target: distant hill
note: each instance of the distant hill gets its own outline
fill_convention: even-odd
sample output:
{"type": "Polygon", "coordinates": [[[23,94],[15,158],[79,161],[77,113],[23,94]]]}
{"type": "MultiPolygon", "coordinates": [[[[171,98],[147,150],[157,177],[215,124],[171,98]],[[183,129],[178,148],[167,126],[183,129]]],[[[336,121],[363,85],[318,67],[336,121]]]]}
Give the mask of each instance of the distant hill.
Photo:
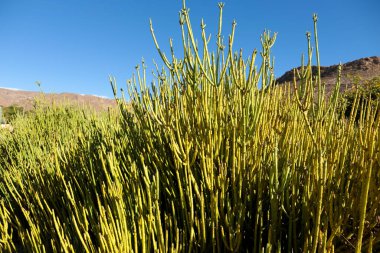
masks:
{"type": "Polygon", "coordinates": [[[44,99],[49,102],[53,102],[57,104],[65,103],[82,106],[90,107],[98,111],[106,110],[116,106],[115,100],[96,96],[92,95],[84,95],[69,93],[61,93],[57,94],[53,93],[45,93],[19,90],[3,88],[0,88],[0,106],[5,107],[12,106],[16,106],[23,107],[25,110],[29,110],[33,108],[36,98],[44,99]]]}
{"type": "MultiPolygon", "coordinates": [[[[361,81],[367,81],[380,76],[380,56],[374,56],[370,57],[363,58],[342,64],[341,85],[341,91],[352,88],[354,84],[354,77],[359,77],[361,81]]],[[[326,84],[326,94],[330,94],[334,88],[336,81],[338,73],[338,65],[334,65],[330,66],[321,66],[321,81],[326,84]]],[[[293,70],[290,70],[276,80],[277,84],[283,84],[289,82],[293,82],[293,70]]],[[[313,65],[312,69],[313,75],[317,73],[317,67],[313,65]]],[[[300,70],[300,67],[296,68],[300,70]]]]}

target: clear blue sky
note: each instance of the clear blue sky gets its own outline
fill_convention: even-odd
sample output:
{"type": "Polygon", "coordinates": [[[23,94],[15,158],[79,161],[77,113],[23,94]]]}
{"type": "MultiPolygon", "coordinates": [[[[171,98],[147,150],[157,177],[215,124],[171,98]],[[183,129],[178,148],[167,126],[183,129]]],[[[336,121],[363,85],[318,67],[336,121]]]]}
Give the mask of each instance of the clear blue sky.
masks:
{"type": "MultiPolygon", "coordinates": [[[[144,57],[149,70],[153,69],[153,59],[161,64],[149,31],[149,18],[152,18],[156,34],[162,48],[168,50],[168,38],[173,37],[176,51],[180,51],[180,37],[178,19],[178,13],[182,5],[182,0],[142,0],[138,1],[120,0],[0,0],[0,86],[28,90],[38,90],[35,81],[40,81],[45,92],[72,92],[113,97],[108,81],[108,75],[115,75],[119,86],[125,86],[125,81],[134,73],[134,68],[144,57]]],[[[317,13],[319,17],[319,39],[322,65],[329,65],[369,56],[380,55],[380,0],[273,0],[269,1],[243,0],[225,0],[224,17],[224,34],[227,39],[233,19],[237,21],[235,44],[236,51],[242,47],[247,57],[255,47],[260,49],[260,35],[266,29],[279,33],[273,52],[276,60],[275,73],[277,77],[287,70],[300,64],[301,53],[306,52],[305,32],[313,29],[312,14],[317,13]]],[[[207,26],[207,31],[215,38],[218,14],[217,1],[212,0],[187,0],[194,29],[198,30],[202,16],[207,26]]]]}

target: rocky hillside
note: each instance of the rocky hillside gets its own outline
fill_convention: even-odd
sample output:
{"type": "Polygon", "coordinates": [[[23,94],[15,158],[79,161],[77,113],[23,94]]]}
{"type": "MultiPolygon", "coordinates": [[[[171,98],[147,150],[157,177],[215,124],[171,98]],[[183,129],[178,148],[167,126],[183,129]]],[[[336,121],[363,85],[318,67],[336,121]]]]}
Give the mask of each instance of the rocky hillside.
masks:
{"type": "MultiPolygon", "coordinates": [[[[341,86],[341,91],[352,88],[354,84],[354,78],[359,77],[361,81],[369,80],[374,78],[380,76],[380,56],[374,56],[370,57],[363,58],[346,63],[342,65],[341,86]]],[[[326,83],[326,93],[329,94],[334,87],[338,73],[338,65],[333,65],[331,66],[321,67],[321,77],[322,83],[326,83]]],[[[276,80],[278,84],[282,84],[293,81],[293,70],[290,70],[276,80]]],[[[313,65],[312,69],[313,73],[317,74],[317,67],[313,65]]]]}
{"type": "Polygon", "coordinates": [[[84,95],[68,93],[52,94],[54,93],[44,93],[28,91],[17,90],[2,88],[0,88],[0,106],[4,107],[13,106],[17,106],[22,107],[26,110],[32,109],[37,98],[38,99],[42,99],[49,102],[53,102],[58,104],[65,103],[82,106],[88,106],[98,111],[106,110],[110,107],[117,106],[114,100],[91,95],[84,95]]]}

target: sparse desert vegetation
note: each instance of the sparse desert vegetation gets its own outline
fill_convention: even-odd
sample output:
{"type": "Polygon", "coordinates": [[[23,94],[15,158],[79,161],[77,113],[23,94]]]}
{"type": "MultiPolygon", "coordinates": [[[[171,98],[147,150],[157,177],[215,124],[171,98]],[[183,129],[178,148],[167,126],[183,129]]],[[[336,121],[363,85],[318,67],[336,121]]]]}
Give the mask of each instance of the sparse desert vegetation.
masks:
{"type": "MultiPolygon", "coordinates": [[[[262,47],[259,54],[255,50],[248,58],[233,50],[235,24],[224,48],[220,23],[216,52],[209,51],[204,24],[200,43],[195,41],[186,7],[181,10],[180,18],[183,40],[184,57],[180,60],[173,54],[168,57],[161,50],[152,30],[153,37],[167,70],[157,69],[157,81],[147,86],[144,63],[128,83],[128,101],[119,96],[116,81],[111,78],[111,85],[117,98],[118,110],[97,113],[70,106],[37,106],[34,111],[25,115],[17,114],[12,120],[13,131],[0,131],[0,252],[355,252],[375,252],[380,249],[380,128],[379,97],[366,96],[363,92],[355,91],[347,100],[340,90],[340,76],[336,76],[336,84],[330,96],[326,98],[318,67],[312,69],[311,34],[307,36],[309,51],[305,66],[294,72],[299,81],[280,86],[275,85],[271,51],[277,35],[266,32],[261,37],[262,47]],[[260,66],[255,65],[256,57],[261,57],[260,66]]],[[[317,43],[315,56],[319,67],[317,43]]],[[[316,19],[314,15],[316,44],[316,19]]]]}

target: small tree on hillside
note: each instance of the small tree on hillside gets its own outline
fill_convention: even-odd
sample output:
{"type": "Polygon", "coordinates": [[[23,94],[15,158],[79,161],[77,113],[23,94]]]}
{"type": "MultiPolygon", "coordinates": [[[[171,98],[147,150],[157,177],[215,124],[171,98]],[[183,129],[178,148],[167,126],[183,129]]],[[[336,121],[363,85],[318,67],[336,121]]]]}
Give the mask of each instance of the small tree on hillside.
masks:
{"type": "MultiPolygon", "coordinates": [[[[3,108],[3,120],[7,122],[11,122],[18,114],[22,114],[24,111],[24,109],[22,107],[14,105],[11,105],[11,106],[3,108]]],[[[1,122],[1,118],[0,120],[1,122]]]]}
{"type": "MultiPolygon", "coordinates": [[[[356,80],[356,87],[352,89],[345,92],[343,96],[343,102],[345,105],[345,109],[344,113],[346,117],[349,117],[353,108],[353,105],[358,92],[359,97],[358,98],[360,103],[366,102],[370,101],[370,103],[374,108],[378,100],[380,100],[380,76],[379,76],[372,79],[365,81],[360,84],[359,85],[360,79],[356,80]]],[[[357,112],[357,117],[359,117],[360,113],[360,107],[357,112]]]]}

